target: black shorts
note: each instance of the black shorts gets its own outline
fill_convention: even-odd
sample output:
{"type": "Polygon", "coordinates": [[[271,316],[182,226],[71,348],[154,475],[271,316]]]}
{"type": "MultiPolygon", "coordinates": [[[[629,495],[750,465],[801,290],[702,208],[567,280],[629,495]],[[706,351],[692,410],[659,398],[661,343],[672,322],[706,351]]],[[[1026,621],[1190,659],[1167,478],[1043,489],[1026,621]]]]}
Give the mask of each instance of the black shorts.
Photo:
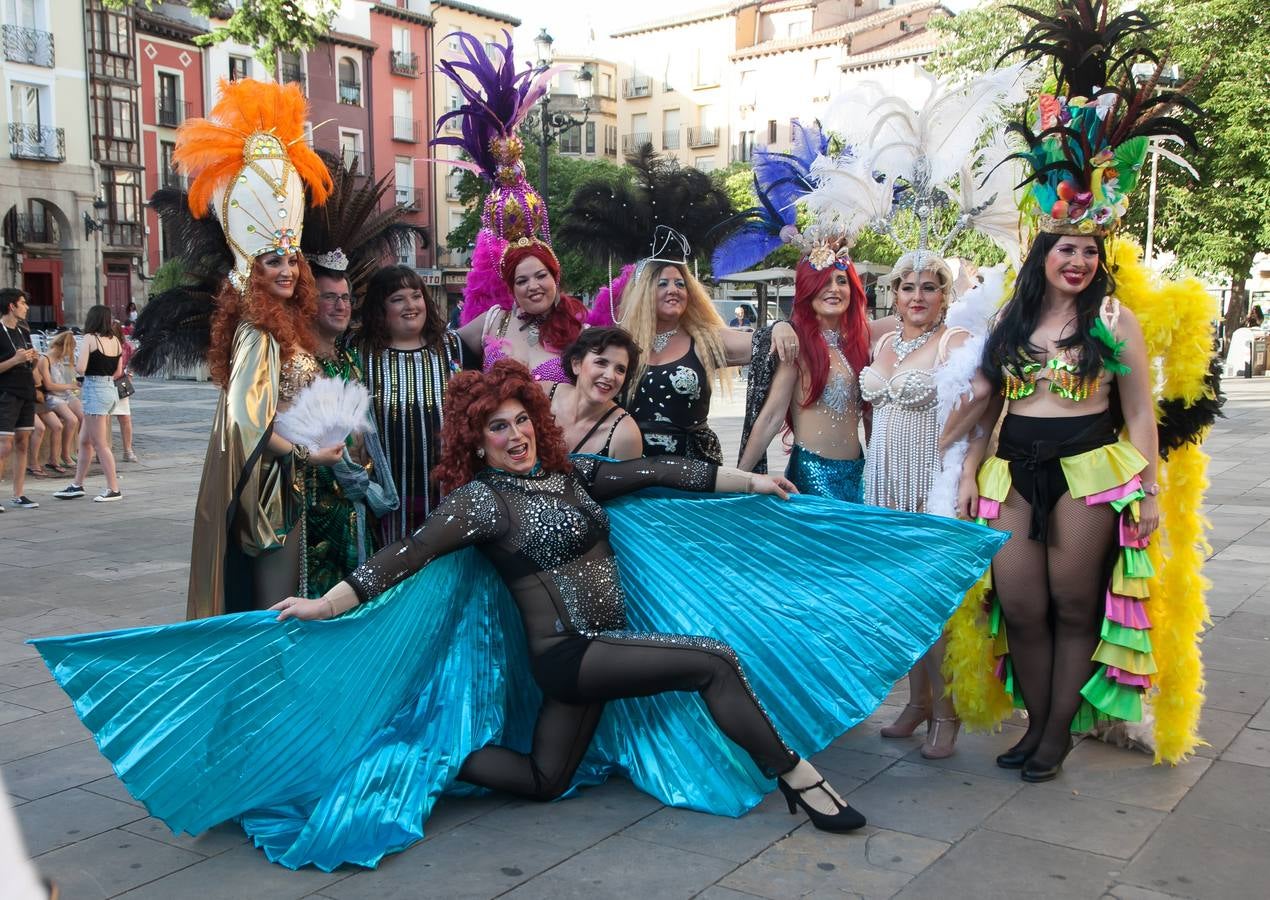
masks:
{"type": "Polygon", "coordinates": [[[33,396],[24,396],[0,389],[0,435],[10,435],[17,431],[29,431],[34,429],[35,402],[33,396]]]}

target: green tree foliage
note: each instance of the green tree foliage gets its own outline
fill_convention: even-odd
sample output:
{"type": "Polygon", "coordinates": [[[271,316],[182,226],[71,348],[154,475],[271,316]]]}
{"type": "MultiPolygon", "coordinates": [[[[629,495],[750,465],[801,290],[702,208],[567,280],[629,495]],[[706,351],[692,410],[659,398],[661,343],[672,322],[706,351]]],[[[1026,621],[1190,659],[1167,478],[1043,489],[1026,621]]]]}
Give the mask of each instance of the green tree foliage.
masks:
{"type": "MultiPolygon", "coordinates": [[[[241,0],[232,7],[223,0],[188,0],[187,6],[197,14],[217,19],[230,10],[229,18],[210,32],[195,39],[200,46],[207,46],[229,40],[257,48],[256,57],[273,72],[279,51],[299,52],[311,49],[328,33],[339,7],[339,0],[241,0]]],[[[106,7],[116,9],[142,5],[148,9],[158,5],[162,0],[101,0],[106,7]]]]}
{"type": "Polygon", "coordinates": [[[955,16],[933,16],[928,23],[930,28],[943,36],[931,59],[930,68],[940,75],[959,73],[978,73],[993,68],[1004,52],[1016,43],[1025,33],[1028,21],[1009,5],[1014,2],[1040,10],[1053,10],[1056,4],[1051,0],[990,0],[980,5],[966,10],[955,16]]]}
{"type": "Polygon", "coordinates": [[[154,296],[186,283],[186,262],[178,257],[173,257],[160,265],[154,272],[149,283],[148,290],[149,296],[154,296]]]}
{"type": "MultiPolygon", "coordinates": [[[[601,179],[615,183],[630,177],[623,168],[605,160],[593,160],[561,155],[552,148],[548,157],[548,176],[549,186],[548,207],[551,218],[561,216],[576,187],[584,181],[601,179]]],[[[474,173],[465,171],[458,184],[459,199],[467,208],[460,225],[445,237],[446,246],[455,249],[473,247],[479,227],[481,210],[490,185],[474,173]]],[[[562,280],[569,293],[589,296],[608,280],[609,274],[606,268],[594,264],[575,250],[556,247],[562,270],[562,280]]],[[[530,178],[538,188],[539,150],[526,138],[525,163],[530,178]]],[[[613,275],[620,269],[621,261],[615,261],[613,275]]]]}
{"type": "MultiPolygon", "coordinates": [[[[1175,0],[1150,4],[1145,10],[1163,23],[1154,44],[1181,68],[1182,78],[1197,80],[1190,93],[1206,112],[1197,126],[1203,152],[1187,154],[1200,174],[1197,181],[1167,161],[1160,161],[1155,240],[1157,247],[1175,252],[1183,265],[1193,271],[1224,275],[1232,281],[1232,291],[1226,319],[1228,332],[1247,315],[1248,299],[1245,285],[1255,254],[1270,247],[1270,145],[1265,124],[1270,102],[1270,9],[1255,0],[1175,0]]],[[[1144,216],[1146,196],[1136,202],[1144,216]]]]}

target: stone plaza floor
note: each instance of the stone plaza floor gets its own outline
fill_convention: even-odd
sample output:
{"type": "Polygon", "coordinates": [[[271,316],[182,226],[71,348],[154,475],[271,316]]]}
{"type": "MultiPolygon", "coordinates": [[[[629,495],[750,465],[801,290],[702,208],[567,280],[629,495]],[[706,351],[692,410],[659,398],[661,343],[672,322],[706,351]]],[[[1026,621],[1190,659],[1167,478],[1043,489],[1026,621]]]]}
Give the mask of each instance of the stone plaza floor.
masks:
{"type": "MultiPolygon", "coordinates": [[[[772,898],[887,897],[924,898],[1104,897],[1132,900],[1173,897],[1226,898],[1265,896],[1270,879],[1270,419],[1270,379],[1229,380],[1226,413],[1206,445],[1213,458],[1207,512],[1212,520],[1209,603],[1214,624],[1203,639],[1208,686],[1201,731],[1209,744],[1177,768],[1153,766],[1147,756],[1087,740],[1080,743],[1055,782],[1031,786],[993,765],[993,757],[1016,740],[1017,722],[995,735],[963,735],[953,758],[933,763],[919,757],[920,738],[887,742],[877,732],[904,701],[903,692],[813,760],[869,819],[869,827],[851,837],[821,834],[772,797],[740,820],[665,808],[620,779],[555,804],[530,804],[500,796],[442,801],[427,826],[429,839],[369,870],[291,871],[268,863],[232,823],[196,837],[175,836],[129,797],[25,639],[177,621],[183,617],[192,507],[216,391],[206,384],[139,380],[133,406],[141,464],[121,464],[123,503],[59,502],[50,496],[63,482],[29,479],[27,492],[42,508],[0,515],[0,767],[31,855],[42,872],[60,882],[65,900],[108,898],[402,898],[772,898]]],[[[715,420],[732,460],[739,433],[739,398],[721,402],[715,420]]],[[[90,496],[103,486],[95,469],[87,484],[90,496]]]]}

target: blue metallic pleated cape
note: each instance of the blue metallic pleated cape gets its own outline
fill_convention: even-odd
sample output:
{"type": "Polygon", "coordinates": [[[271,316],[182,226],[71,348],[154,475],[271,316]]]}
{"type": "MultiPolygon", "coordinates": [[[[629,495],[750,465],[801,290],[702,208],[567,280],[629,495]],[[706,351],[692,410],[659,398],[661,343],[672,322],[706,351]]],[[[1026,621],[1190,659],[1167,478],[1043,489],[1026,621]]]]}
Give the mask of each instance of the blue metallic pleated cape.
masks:
{"type": "MultiPolygon", "coordinates": [[[[519,614],[503,583],[478,551],[468,549],[440,559],[378,598],[332,621],[277,623],[268,612],[236,614],[170,625],[36,640],[35,644],[130,793],[176,832],[196,833],[235,817],[274,863],[332,869],[346,862],[368,866],[422,838],[426,819],[440,793],[476,790],[454,779],[465,756],[491,741],[527,750],[540,695],[531,678],[519,614]]],[[[785,503],[769,497],[698,495],[648,490],[608,505],[632,629],[709,635],[733,645],[761,701],[790,747],[807,757],[868,716],[940,635],[943,625],[1006,537],[974,524],[802,496],[785,503]]],[[[719,732],[696,694],[673,693],[609,703],[574,787],[618,773],[666,804],[736,817],[751,808],[773,787],[744,752],[719,732]]]]}

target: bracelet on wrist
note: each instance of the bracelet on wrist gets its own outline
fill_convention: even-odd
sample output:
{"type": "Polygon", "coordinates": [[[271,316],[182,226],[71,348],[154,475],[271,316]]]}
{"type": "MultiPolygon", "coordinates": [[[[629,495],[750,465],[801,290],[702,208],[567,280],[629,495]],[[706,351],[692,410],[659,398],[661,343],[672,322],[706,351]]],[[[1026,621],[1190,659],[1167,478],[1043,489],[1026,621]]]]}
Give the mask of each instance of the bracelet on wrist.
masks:
{"type": "Polygon", "coordinates": [[[1161,491],[1161,488],[1158,482],[1156,482],[1148,486],[1144,486],[1143,489],[1144,493],[1150,496],[1158,496],[1161,491]]]}
{"type": "Polygon", "coordinates": [[[307,466],[309,462],[310,453],[308,448],[300,444],[294,444],[292,451],[293,458],[297,466],[307,466]]]}

